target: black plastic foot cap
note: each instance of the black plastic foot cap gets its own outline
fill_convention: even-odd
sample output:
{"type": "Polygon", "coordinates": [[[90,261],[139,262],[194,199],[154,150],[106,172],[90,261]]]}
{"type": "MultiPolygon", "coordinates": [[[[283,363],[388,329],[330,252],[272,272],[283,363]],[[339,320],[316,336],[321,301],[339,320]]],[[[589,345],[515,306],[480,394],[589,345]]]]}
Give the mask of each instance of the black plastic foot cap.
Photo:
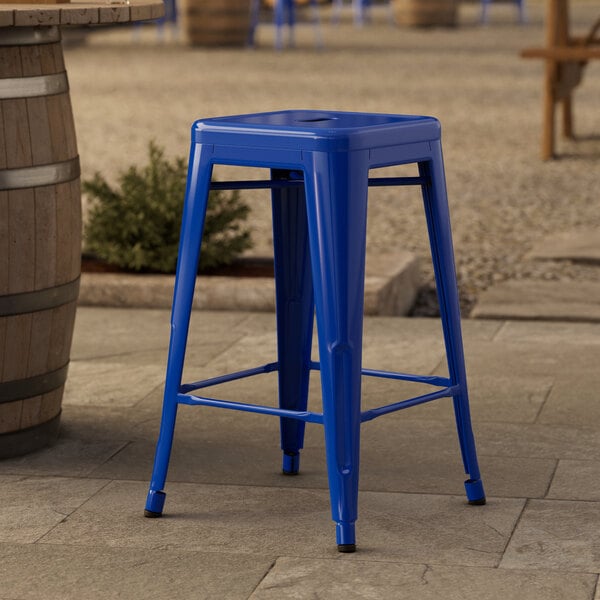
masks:
{"type": "Polygon", "coordinates": [[[356,544],[338,544],[338,551],[342,553],[352,553],[356,551],[356,544]]]}
{"type": "Polygon", "coordinates": [[[147,518],[158,518],[162,516],[162,513],[160,512],[156,512],[145,509],[144,512],[144,516],[147,518]]]}
{"type": "Polygon", "coordinates": [[[288,476],[297,476],[299,473],[299,471],[290,471],[282,470],[282,474],[288,476]]]}
{"type": "Polygon", "coordinates": [[[470,500],[468,503],[471,505],[477,505],[475,506],[485,505],[486,503],[486,497],[484,496],[485,497],[475,500],[470,500]]]}

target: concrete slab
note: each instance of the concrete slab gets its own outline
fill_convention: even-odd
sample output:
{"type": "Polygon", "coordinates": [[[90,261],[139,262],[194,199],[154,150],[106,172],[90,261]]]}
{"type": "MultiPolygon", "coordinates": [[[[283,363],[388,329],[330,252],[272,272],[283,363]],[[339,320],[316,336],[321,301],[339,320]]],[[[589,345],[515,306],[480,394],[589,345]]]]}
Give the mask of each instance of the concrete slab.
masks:
{"type": "Polygon", "coordinates": [[[65,389],[63,400],[64,405],[83,405],[134,406],[163,382],[164,375],[158,367],[153,365],[140,365],[134,366],[118,362],[114,360],[76,361],[72,362],[69,368],[69,376],[65,389]]]}
{"type": "Polygon", "coordinates": [[[83,406],[70,405],[64,407],[61,419],[60,439],[76,440],[86,442],[128,442],[138,440],[154,439],[158,433],[160,422],[160,411],[154,409],[146,410],[142,407],[126,408],[87,405],[83,406]]]}
{"type": "MultiPolygon", "coordinates": [[[[157,357],[155,361],[165,361],[170,332],[170,311],[166,309],[135,310],[114,308],[110,310],[94,307],[78,308],[71,356],[71,360],[85,360],[116,356],[120,357],[142,352],[156,353],[157,357]]],[[[247,330],[244,324],[252,315],[251,313],[229,312],[206,312],[201,320],[193,316],[190,323],[191,337],[200,336],[204,344],[208,340],[212,344],[228,341],[230,343],[242,337],[247,330]]],[[[269,315],[269,320],[273,320],[273,331],[275,327],[273,315],[269,315]]],[[[143,361],[148,361],[149,357],[145,356],[143,361]]],[[[134,356],[128,360],[135,360],[134,356]]]]}
{"type": "Polygon", "coordinates": [[[591,502],[531,500],[527,505],[511,539],[501,563],[502,568],[528,569],[533,568],[566,570],[572,572],[600,573],[600,514],[597,504],[591,502]]]}
{"type": "Polygon", "coordinates": [[[597,228],[593,229],[579,229],[562,232],[554,233],[538,242],[525,257],[529,259],[564,260],[569,260],[578,262],[593,263],[600,264],[600,229],[597,228]]]}
{"type": "MultiPolygon", "coordinates": [[[[407,315],[413,305],[420,285],[420,274],[418,258],[411,252],[400,250],[392,253],[380,253],[375,256],[367,255],[365,286],[365,314],[376,315],[407,315]]],[[[79,300],[79,306],[92,306],[142,308],[171,308],[174,283],[174,275],[140,275],[101,273],[82,273],[79,300]]],[[[206,276],[199,278],[194,298],[194,308],[206,310],[255,311],[275,311],[275,292],[274,279],[267,277],[234,277],[206,276]]]]}
{"type": "Polygon", "coordinates": [[[560,344],[551,342],[543,344],[532,342],[521,342],[483,343],[472,340],[465,348],[466,365],[468,373],[501,377],[508,375],[526,378],[552,378],[557,381],[564,377],[571,376],[578,374],[584,375],[591,370],[595,370],[600,358],[600,350],[598,346],[581,345],[570,343],[560,344]]]}
{"type": "MultiPolygon", "coordinates": [[[[596,346],[600,345],[600,324],[590,323],[535,321],[507,321],[502,323],[494,338],[496,342],[520,343],[518,342],[534,343],[540,345],[548,344],[553,345],[570,345],[574,344],[580,346],[585,345],[596,346]]],[[[473,336],[467,328],[472,323],[479,322],[474,320],[466,320],[464,326],[470,337],[473,336]]]]}
{"type": "Polygon", "coordinates": [[[84,600],[98,600],[124,598],[131,600],[151,599],[160,600],[174,596],[183,600],[206,600],[220,598],[235,600],[246,600],[268,571],[274,559],[268,556],[198,552],[179,552],[166,548],[155,550],[63,546],[48,544],[20,545],[0,543],[0,561],[2,565],[2,582],[1,599],[16,598],[23,600],[62,600],[69,598],[84,600]]]}
{"type": "MultiPolygon", "coordinates": [[[[302,452],[300,473],[296,478],[281,475],[281,455],[277,430],[265,444],[245,442],[232,446],[230,439],[238,440],[236,428],[232,428],[219,439],[204,439],[198,434],[196,441],[182,440],[179,435],[175,441],[169,472],[169,482],[190,482],[220,485],[254,485],[295,488],[328,489],[324,447],[308,442],[302,452]]],[[[458,495],[464,494],[463,482],[465,478],[456,439],[451,440],[450,447],[419,443],[415,436],[405,436],[403,431],[398,431],[396,436],[389,436],[386,448],[369,443],[369,439],[362,437],[360,490],[371,491],[458,495]],[[385,462],[380,459],[383,454],[388,458],[385,462]],[[396,443],[402,437],[402,443],[396,443]]],[[[549,486],[556,466],[555,459],[535,459],[515,457],[499,457],[480,455],[480,465],[487,493],[491,496],[506,497],[544,497],[549,486]]],[[[132,443],[91,472],[93,477],[149,482],[154,454],[155,441],[132,443]]],[[[314,430],[315,435],[322,435],[322,431],[314,430]]]]}
{"type": "Polygon", "coordinates": [[[538,421],[545,424],[598,430],[600,426],[600,404],[598,400],[598,389],[600,389],[600,371],[590,372],[584,380],[581,373],[576,372],[570,377],[564,377],[555,383],[549,396],[540,413],[538,421]]]}
{"type": "Polygon", "coordinates": [[[0,473],[5,474],[12,473],[31,476],[35,475],[44,476],[83,477],[90,475],[92,471],[103,464],[127,445],[128,441],[114,441],[110,439],[70,439],[62,433],[59,440],[51,446],[27,455],[0,461],[0,473]]]}
{"type": "Polygon", "coordinates": [[[596,502],[600,502],[600,464],[596,461],[568,460],[560,460],[550,488],[547,495],[547,499],[578,500],[596,502]]]}
{"type": "Polygon", "coordinates": [[[538,458],[596,460],[600,459],[600,432],[596,430],[581,430],[575,427],[550,426],[537,424],[523,424],[493,423],[479,422],[476,428],[476,436],[479,452],[484,455],[538,458]]]}
{"type": "MultiPolygon", "coordinates": [[[[108,312],[100,308],[88,307],[77,311],[71,354],[71,360],[81,360],[134,352],[141,350],[163,350],[167,348],[169,332],[169,313],[164,310],[144,310],[134,311],[123,309],[115,309],[108,312]]],[[[238,313],[237,318],[242,318],[238,313]]]]}
{"type": "Polygon", "coordinates": [[[478,318],[507,319],[535,319],[573,321],[587,321],[596,322],[600,321],[600,283],[577,281],[507,281],[493,286],[481,294],[471,313],[471,317],[478,318]]]}
{"type": "MultiPolygon", "coordinates": [[[[146,490],[145,484],[134,482],[113,482],[43,538],[43,543],[79,545],[92,538],[97,546],[185,549],[247,554],[328,557],[337,557],[333,524],[330,520],[329,495],[325,490],[291,489],[175,483],[169,486],[165,515],[162,519],[145,519],[141,516],[146,490]]],[[[360,495],[361,515],[358,534],[361,551],[355,555],[357,559],[440,563],[457,565],[496,566],[525,501],[513,499],[494,499],[485,507],[471,507],[462,497],[364,492],[360,495]]]]}
{"type": "Polygon", "coordinates": [[[279,600],[284,597],[290,600],[306,600],[319,597],[335,600],[379,600],[383,598],[416,598],[422,600],[507,600],[590,600],[597,579],[592,574],[572,574],[547,571],[534,571],[522,572],[503,569],[496,569],[378,563],[353,561],[301,559],[282,557],[275,564],[248,600],[279,600]]]}
{"type": "Polygon", "coordinates": [[[3,485],[0,489],[0,501],[2,508],[0,515],[0,542],[33,543],[46,534],[75,510],[87,501],[108,483],[104,480],[51,477],[29,477],[10,481],[8,485],[3,485]]]}
{"type": "MultiPolygon", "coordinates": [[[[550,393],[554,380],[548,376],[524,376],[494,373],[486,374],[474,370],[467,373],[468,379],[471,414],[474,423],[485,421],[523,423],[531,423],[535,422],[550,393]]],[[[450,400],[442,399],[425,405],[419,411],[409,410],[404,411],[405,418],[433,419],[454,420],[454,414],[450,400]]],[[[386,382],[388,389],[393,392],[393,385],[386,382]]]]}

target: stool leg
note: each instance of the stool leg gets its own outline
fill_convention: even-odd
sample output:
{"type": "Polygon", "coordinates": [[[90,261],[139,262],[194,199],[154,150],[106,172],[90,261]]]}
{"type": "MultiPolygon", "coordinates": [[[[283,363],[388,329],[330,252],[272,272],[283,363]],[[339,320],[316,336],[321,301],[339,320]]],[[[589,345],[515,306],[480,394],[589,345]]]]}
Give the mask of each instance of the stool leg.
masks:
{"type": "Polygon", "coordinates": [[[159,517],[162,513],[166,495],[163,491],[166,479],[172,445],[177,409],[177,396],[181,383],[189,325],[203,229],[211,177],[210,152],[203,153],[201,145],[193,145],[190,158],[186,196],[184,206],[176,277],[171,318],[171,334],[168,358],[161,425],[157,444],[152,477],[144,514],[148,517],[159,517]]]}
{"type": "MultiPolygon", "coordinates": [[[[300,411],[305,411],[307,407],[314,311],[313,293],[307,227],[306,204],[304,190],[300,188],[273,189],[272,194],[273,231],[275,266],[277,335],[278,343],[279,403],[281,408],[300,411]]],[[[283,474],[296,475],[299,469],[299,451],[303,446],[305,423],[296,419],[282,418],[280,422],[283,457],[283,474]]],[[[272,170],[272,179],[301,179],[303,175],[281,170],[272,170]]]]}
{"type": "Polygon", "coordinates": [[[355,525],[358,501],[362,342],[368,176],[368,152],[361,151],[350,153],[313,153],[311,169],[315,171],[306,174],[306,187],[310,245],[318,331],[325,439],[332,514],[336,527],[338,550],[349,553],[355,551],[355,525]]]}
{"type": "Polygon", "coordinates": [[[460,312],[450,223],[441,146],[439,142],[431,142],[434,152],[432,161],[419,163],[419,174],[429,181],[423,187],[423,194],[441,316],[450,378],[453,385],[459,385],[459,391],[454,397],[454,407],[456,422],[465,472],[468,476],[465,486],[468,501],[472,504],[485,504],[485,495],[480,476],[470,415],[460,319],[460,312]]]}

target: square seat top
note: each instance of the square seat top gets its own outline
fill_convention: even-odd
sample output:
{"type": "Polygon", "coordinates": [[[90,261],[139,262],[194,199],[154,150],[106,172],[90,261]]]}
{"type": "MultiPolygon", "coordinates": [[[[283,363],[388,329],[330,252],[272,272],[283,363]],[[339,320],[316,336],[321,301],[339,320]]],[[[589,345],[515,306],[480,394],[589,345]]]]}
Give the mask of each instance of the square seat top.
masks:
{"type": "Polygon", "coordinates": [[[282,111],[259,113],[202,119],[195,122],[192,129],[192,138],[196,143],[266,148],[292,149],[329,152],[366,149],[431,141],[440,139],[440,125],[436,118],[425,116],[309,110],[287,110],[282,111]]]}

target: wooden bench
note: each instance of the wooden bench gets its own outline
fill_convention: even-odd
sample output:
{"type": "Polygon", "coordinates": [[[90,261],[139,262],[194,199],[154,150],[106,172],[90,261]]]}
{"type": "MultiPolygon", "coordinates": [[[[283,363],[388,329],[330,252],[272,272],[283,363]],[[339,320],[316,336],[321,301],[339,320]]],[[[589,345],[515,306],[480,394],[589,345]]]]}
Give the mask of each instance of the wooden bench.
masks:
{"type": "Polygon", "coordinates": [[[573,121],[572,92],[581,81],[584,68],[589,60],[600,59],[600,18],[596,21],[587,35],[578,37],[569,35],[569,19],[568,0],[548,0],[548,8],[546,18],[546,48],[527,48],[520,53],[523,58],[537,58],[545,60],[543,136],[542,141],[542,159],[546,160],[554,157],[555,135],[555,107],[560,102],[562,106],[562,125],[563,135],[568,138],[573,138],[573,121]]]}

